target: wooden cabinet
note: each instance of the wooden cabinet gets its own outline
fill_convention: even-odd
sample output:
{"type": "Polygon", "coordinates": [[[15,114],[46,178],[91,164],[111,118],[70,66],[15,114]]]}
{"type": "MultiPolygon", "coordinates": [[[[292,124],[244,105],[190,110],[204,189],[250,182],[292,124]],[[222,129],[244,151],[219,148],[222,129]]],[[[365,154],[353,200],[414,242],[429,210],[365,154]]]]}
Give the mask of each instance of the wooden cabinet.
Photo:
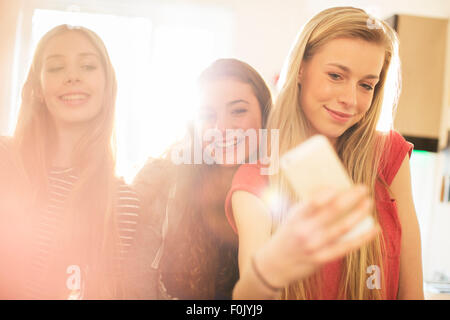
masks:
{"type": "Polygon", "coordinates": [[[431,151],[437,151],[446,145],[448,124],[447,115],[447,109],[450,105],[448,73],[446,63],[448,51],[448,20],[444,19],[421,17],[405,15],[397,15],[387,20],[397,31],[400,42],[399,50],[402,67],[402,91],[394,122],[394,128],[404,135],[407,139],[415,144],[415,149],[431,151]]]}

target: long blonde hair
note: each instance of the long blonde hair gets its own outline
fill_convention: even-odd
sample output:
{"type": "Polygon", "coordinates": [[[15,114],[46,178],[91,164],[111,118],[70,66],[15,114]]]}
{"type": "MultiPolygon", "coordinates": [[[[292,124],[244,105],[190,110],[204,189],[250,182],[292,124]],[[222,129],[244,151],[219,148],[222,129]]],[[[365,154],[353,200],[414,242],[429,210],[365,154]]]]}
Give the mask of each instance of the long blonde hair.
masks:
{"type": "MultiPolygon", "coordinates": [[[[359,183],[368,186],[371,196],[375,197],[375,185],[378,179],[380,160],[385,140],[376,130],[382,107],[386,77],[392,59],[398,57],[398,41],[395,33],[385,22],[376,20],[360,9],[349,7],[338,7],[324,10],[312,18],[303,28],[292,49],[280,79],[282,86],[274,107],[269,117],[268,129],[279,129],[279,155],[283,154],[306,139],[308,135],[310,125],[300,105],[300,87],[298,83],[298,76],[302,63],[310,58],[324,45],[333,39],[342,38],[360,39],[383,46],[385,50],[385,57],[379,81],[375,88],[372,103],[365,116],[337,139],[337,152],[354,183],[359,183]]],[[[346,256],[340,281],[339,298],[356,299],[382,299],[384,295],[384,282],[381,290],[368,290],[366,286],[367,266],[377,265],[383,270],[383,259],[384,243],[381,233],[372,241],[346,256]]],[[[317,274],[307,279],[293,284],[284,291],[284,298],[307,299],[321,294],[313,288],[321,282],[317,274]]],[[[271,185],[280,195],[287,196],[292,204],[298,200],[281,173],[269,177],[271,185]]],[[[396,75],[398,85],[397,96],[400,90],[400,73],[398,69],[396,75]]],[[[375,207],[372,213],[375,221],[379,221],[375,207]]],[[[281,221],[284,216],[282,212],[278,217],[281,221]]]]}
{"type": "MultiPolygon", "coordinates": [[[[38,94],[40,87],[40,76],[43,65],[43,54],[50,40],[57,36],[72,32],[79,33],[89,40],[98,52],[105,71],[106,82],[103,105],[100,112],[92,121],[73,151],[72,165],[77,171],[78,179],[74,186],[68,201],[68,218],[65,222],[71,231],[63,236],[63,244],[64,250],[75,252],[81,261],[95,261],[99,263],[102,258],[113,254],[117,241],[117,234],[114,211],[116,206],[117,188],[117,180],[114,176],[115,166],[115,134],[114,125],[117,84],[114,70],[104,44],[100,37],[92,31],[83,27],[70,27],[66,25],[61,25],[52,29],[43,36],[37,46],[28,75],[22,91],[22,101],[13,140],[17,148],[21,166],[32,187],[32,201],[34,210],[42,206],[48,196],[48,171],[51,166],[51,156],[56,147],[56,130],[47,107],[38,94]],[[76,243],[83,242],[84,246],[76,243]]],[[[116,293],[104,293],[109,296],[116,293]]],[[[102,270],[98,274],[106,274],[102,270]]]]}

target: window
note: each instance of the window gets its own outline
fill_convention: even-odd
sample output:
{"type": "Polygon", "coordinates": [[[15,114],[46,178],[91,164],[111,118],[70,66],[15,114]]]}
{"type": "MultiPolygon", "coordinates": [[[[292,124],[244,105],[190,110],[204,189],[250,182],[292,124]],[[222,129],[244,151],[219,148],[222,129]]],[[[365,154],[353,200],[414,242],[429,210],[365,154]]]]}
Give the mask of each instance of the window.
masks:
{"type": "MultiPolygon", "coordinates": [[[[116,123],[118,150],[118,174],[130,181],[148,156],[160,156],[172,143],[184,135],[187,122],[193,115],[195,104],[196,78],[203,69],[217,58],[228,56],[231,49],[231,26],[230,15],[225,9],[172,5],[159,7],[147,15],[135,16],[137,8],[133,6],[133,15],[119,14],[107,14],[74,10],[35,9],[32,16],[31,47],[23,59],[28,59],[23,65],[29,66],[37,42],[49,29],[61,24],[78,25],[86,27],[97,33],[105,43],[115,70],[118,83],[116,110],[116,123]]],[[[16,99],[12,117],[15,122],[20,99],[16,99]]],[[[17,87],[17,97],[20,97],[22,79],[17,87]]],[[[16,52],[16,58],[20,60],[20,55],[16,52]]]]}

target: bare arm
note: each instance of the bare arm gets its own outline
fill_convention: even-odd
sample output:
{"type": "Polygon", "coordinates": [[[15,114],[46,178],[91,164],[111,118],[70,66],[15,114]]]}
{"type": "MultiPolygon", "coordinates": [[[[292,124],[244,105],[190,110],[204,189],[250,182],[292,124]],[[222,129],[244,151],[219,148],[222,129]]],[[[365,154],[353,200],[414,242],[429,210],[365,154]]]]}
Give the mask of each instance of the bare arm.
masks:
{"type": "Polygon", "coordinates": [[[269,211],[263,202],[255,196],[244,191],[235,192],[232,197],[232,205],[239,236],[239,258],[240,278],[233,291],[233,299],[276,299],[280,293],[271,289],[261,281],[261,276],[273,287],[284,288],[292,282],[307,277],[323,264],[344,255],[360,246],[374,236],[378,230],[374,228],[364,236],[350,241],[338,241],[340,237],[348,231],[369,214],[372,203],[368,198],[366,189],[354,188],[344,193],[324,192],[320,194],[311,201],[292,208],[285,221],[271,237],[271,221],[269,211]],[[260,275],[256,273],[252,260],[253,258],[260,275]]]}
{"type": "Polygon", "coordinates": [[[254,298],[265,299],[277,298],[277,293],[265,287],[256,276],[251,268],[251,261],[252,255],[270,239],[271,233],[271,220],[269,211],[263,202],[254,195],[244,191],[236,191],[232,197],[232,204],[236,226],[238,230],[239,238],[239,268],[241,276],[233,291],[233,298],[244,299],[250,299],[254,298]]]}
{"type": "Polygon", "coordinates": [[[409,159],[408,154],[403,161],[399,170],[391,185],[391,190],[397,203],[398,213],[402,231],[400,258],[400,273],[398,299],[413,300],[420,299],[424,299],[423,286],[422,260],[421,253],[421,243],[419,226],[412,197],[409,159]]]}

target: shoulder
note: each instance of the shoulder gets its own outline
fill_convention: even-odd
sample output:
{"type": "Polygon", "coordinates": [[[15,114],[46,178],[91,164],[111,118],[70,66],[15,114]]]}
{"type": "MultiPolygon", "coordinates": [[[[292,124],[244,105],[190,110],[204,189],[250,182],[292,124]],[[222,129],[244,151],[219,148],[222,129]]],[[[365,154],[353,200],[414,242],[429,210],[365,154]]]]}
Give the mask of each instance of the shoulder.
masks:
{"type": "Polygon", "coordinates": [[[152,197],[164,190],[169,188],[175,179],[176,171],[175,165],[170,162],[170,160],[158,158],[149,158],[145,164],[135,177],[132,183],[132,187],[140,197],[147,198],[152,197]]]}
{"type": "Polygon", "coordinates": [[[407,154],[410,158],[413,150],[413,144],[405,140],[405,139],[401,134],[394,130],[392,130],[385,134],[379,133],[378,137],[383,145],[383,151],[380,160],[380,167],[379,172],[382,177],[389,186],[392,182],[404,160],[407,154]]]}
{"type": "Polygon", "coordinates": [[[268,176],[264,174],[264,166],[258,163],[259,164],[244,164],[239,167],[234,176],[232,181],[231,190],[240,190],[247,191],[253,193],[259,197],[261,192],[268,184],[268,176]]]}
{"type": "Polygon", "coordinates": [[[405,138],[398,132],[394,130],[392,130],[387,134],[387,138],[388,146],[389,147],[391,152],[397,152],[401,150],[403,150],[410,153],[411,152],[413,148],[413,144],[405,140],[405,138]]]}
{"type": "Polygon", "coordinates": [[[175,168],[175,164],[172,164],[170,160],[159,158],[148,158],[144,165],[138,173],[133,181],[133,185],[146,181],[158,179],[163,179],[163,177],[167,177],[167,174],[173,172],[175,168]]]}
{"type": "Polygon", "coordinates": [[[129,187],[135,192],[139,200],[140,210],[140,223],[142,228],[155,230],[159,233],[164,220],[168,198],[171,191],[176,182],[178,167],[169,160],[158,158],[149,158],[145,164],[136,176],[129,187]]]}
{"type": "Polygon", "coordinates": [[[225,201],[225,213],[229,223],[236,233],[237,231],[233,215],[233,194],[238,191],[244,191],[249,193],[261,199],[263,199],[265,191],[269,183],[268,176],[263,174],[265,170],[260,170],[264,168],[264,166],[260,164],[244,164],[239,167],[234,176],[232,182],[231,186],[227,194],[225,201]]]}

